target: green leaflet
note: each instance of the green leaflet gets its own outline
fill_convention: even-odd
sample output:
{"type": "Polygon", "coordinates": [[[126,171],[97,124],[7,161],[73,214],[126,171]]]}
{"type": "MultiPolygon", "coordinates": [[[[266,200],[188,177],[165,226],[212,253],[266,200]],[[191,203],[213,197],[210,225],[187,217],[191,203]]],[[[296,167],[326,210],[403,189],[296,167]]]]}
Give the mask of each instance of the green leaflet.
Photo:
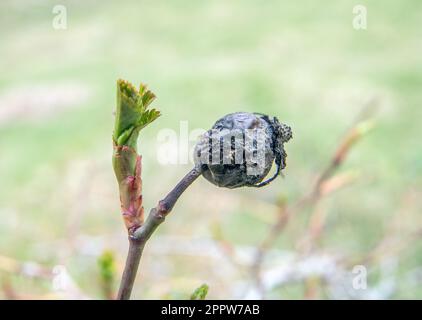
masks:
{"type": "Polygon", "coordinates": [[[131,84],[124,80],[119,79],[117,82],[117,100],[115,126],[113,135],[113,139],[118,146],[126,145],[136,149],[136,142],[138,137],[139,131],[160,116],[160,112],[155,109],[148,109],[148,107],[156,97],[144,84],[140,85],[139,91],[131,84]]]}
{"type": "Polygon", "coordinates": [[[134,129],[134,127],[132,127],[126,130],[121,134],[120,135],[117,140],[117,145],[121,146],[122,145],[128,140],[134,129]]]}

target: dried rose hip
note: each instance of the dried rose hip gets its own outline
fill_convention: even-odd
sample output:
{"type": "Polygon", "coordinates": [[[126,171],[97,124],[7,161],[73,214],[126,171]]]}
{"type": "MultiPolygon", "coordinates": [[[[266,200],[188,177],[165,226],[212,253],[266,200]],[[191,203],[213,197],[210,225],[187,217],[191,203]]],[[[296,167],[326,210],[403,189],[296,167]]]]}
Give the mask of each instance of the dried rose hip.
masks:
{"type": "Polygon", "coordinates": [[[276,117],[271,118],[267,115],[255,113],[237,112],[226,116],[218,120],[211,129],[201,136],[195,147],[194,156],[195,164],[201,167],[202,175],[212,183],[220,187],[235,188],[244,186],[261,187],[273,181],[281,172],[285,168],[287,155],[283,144],[292,138],[292,132],[290,127],[280,123],[276,117]],[[277,169],[274,176],[262,182],[271,169],[273,162],[276,162],[277,169]]]}

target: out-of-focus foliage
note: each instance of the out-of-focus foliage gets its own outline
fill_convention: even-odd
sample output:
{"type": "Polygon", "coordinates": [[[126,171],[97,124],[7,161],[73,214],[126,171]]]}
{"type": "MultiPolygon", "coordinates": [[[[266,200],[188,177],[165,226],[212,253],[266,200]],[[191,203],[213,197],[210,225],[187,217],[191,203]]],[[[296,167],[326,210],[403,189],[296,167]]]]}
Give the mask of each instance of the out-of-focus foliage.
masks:
{"type": "Polygon", "coordinates": [[[191,295],[190,300],[204,300],[206,297],[208,293],[209,287],[207,284],[202,284],[201,286],[196,289],[195,290],[191,295]]]}
{"type": "Polygon", "coordinates": [[[104,296],[106,298],[113,298],[113,286],[116,279],[116,267],[115,258],[113,252],[109,251],[104,251],[102,255],[98,258],[98,262],[100,274],[100,278],[101,284],[103,288],[104,296]]]}

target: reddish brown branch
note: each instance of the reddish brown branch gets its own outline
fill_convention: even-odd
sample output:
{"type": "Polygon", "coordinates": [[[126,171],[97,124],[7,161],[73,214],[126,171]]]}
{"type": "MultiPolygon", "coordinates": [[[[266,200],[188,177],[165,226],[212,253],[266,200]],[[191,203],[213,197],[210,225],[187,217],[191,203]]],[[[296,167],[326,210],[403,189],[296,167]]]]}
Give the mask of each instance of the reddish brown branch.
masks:
{"type": "Polygon", "coordinates": [[[158,205],[151,210],[144,224],[129,234],[129,242],[130,242],[128,254],[118,294],[117,299],[122,300],[126,300],[130,298],[131,293],[144,247],[146,243],[158,226],[165,220],[166,216],[170,213],[178,199],[187,188],[202,174],[199,168],[193,168],[168,194],[163,200],[159,201],[158,205]]]}

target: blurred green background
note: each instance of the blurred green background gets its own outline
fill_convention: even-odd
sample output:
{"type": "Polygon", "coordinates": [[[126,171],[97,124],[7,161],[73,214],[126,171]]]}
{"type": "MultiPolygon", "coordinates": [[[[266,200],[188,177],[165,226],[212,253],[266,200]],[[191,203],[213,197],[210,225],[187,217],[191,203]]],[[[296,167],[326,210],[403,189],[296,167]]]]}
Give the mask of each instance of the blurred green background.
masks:
{"type": "MultiPolygon", "coordinates": [[[[125,259],[127,240],[119,209],[118,191],[111,165],[113,114],[117,78],[123,78],[135,83],[146,82],[158,97],[154,105],[164,114],[141,133],[139,149],[143,156],[144,199],[146,212],[188,171],[191,165],[163,165],[157,162],[157,134],[166,127],[179,132],[180,121],[188,121],[190,130],[210,127],[221,116],[234,111],[254,111],[274,115],[293,127],[294,139],[287,144],[288,162],[285,177],[262,189],[220,190],[201,178],[183,195],[171,215],[147,245],[134,291],[134,298],[187,298],[203,282],[210,286],[208,298],[242,298],[253,284],[248,265],[253,249],[263,240],[277,217],[280,198],[293,203],[310,190],[318,175],[329,161],[341,138],[365,105],[376,103],[375,128],[352,149],[338,173],[354,173],[354,182],[321,200],[326,219],[318,247],[306,256],[339,256],[358,260],[382,243],[386,249],[380,258],[364,264],[368,271],[368,288],[359,293],[337,292],[338,285],[349,286],[347,275],[353,270],[343,265],[345,279],[337,281],[312,281],[317,275],[272,286],[265,298],[422,298],[421,188],[422,154],[420,139],[422,68],[422,2],[417,0],[387,1],[233,1],[6,1],[0,2],[0,264],[1,298],[102,298],[106,296],[98,260],[105,251],[113,257],[115,267],[110,290],[116,290],[125,259]],[[59,3],[67,8],[67,28],[59,31],[52,27],[53,7],[59,3]],[[353,29],[353,7],[359,4],[367,7],[367,30],[353,29]],[[219,251],[221,240],[232,249],[219,251]]],[[[292,262],[305,257],[298,244],[306,234],[312,210],[305,210],[292,218],[275,243],[274,254],[267,257],[264,269],[280,271],[292,262]]]]}

